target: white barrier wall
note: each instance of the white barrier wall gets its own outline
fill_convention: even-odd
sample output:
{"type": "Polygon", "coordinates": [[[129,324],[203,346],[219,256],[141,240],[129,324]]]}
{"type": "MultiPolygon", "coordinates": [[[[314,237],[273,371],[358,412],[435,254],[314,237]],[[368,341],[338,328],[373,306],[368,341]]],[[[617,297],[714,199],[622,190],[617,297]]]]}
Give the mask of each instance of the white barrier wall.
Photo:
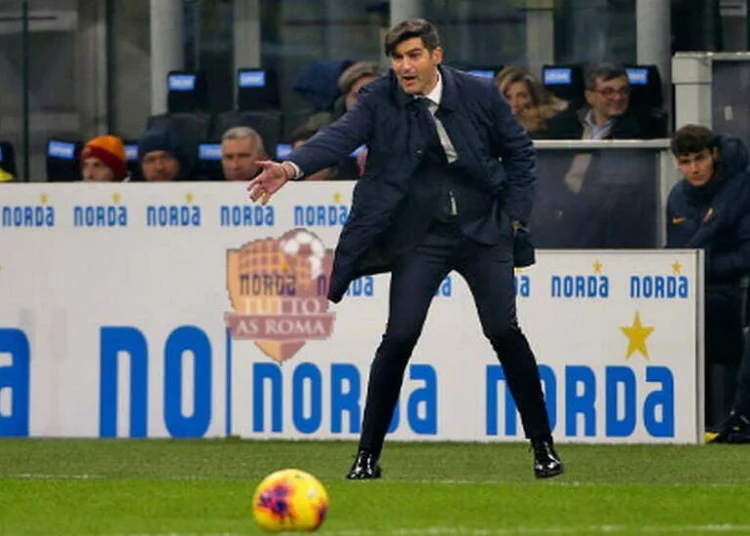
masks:
{"type": "MultiPolygon", "coordinates": [[[[351,183],[290,184],[268,207],[248,206],[242,184],[187,183],[183,184],[53,185],[6,185],[0,192],[0,436],[165,437],[212,437],[230,434],[260,438],[356,438],[360,428],[369,364],[386,323],[387,276],[356,280],[342,304],[332,305],[325,300],[325,274],[351,198],[351,183]]],[[[697,442],[702,435],[701,258],[694,251],[590,252],[539,252],[537,266],[517,272],[519,316],[538,358],[558,441],[615,442],[697,442]]],[[[451,274],[440,287],[409,369],[392,428],[393,438],[415,440],[516,441],[524,437],[498,363],[482,334],[470,295],[459,275],[451,274]]]]}

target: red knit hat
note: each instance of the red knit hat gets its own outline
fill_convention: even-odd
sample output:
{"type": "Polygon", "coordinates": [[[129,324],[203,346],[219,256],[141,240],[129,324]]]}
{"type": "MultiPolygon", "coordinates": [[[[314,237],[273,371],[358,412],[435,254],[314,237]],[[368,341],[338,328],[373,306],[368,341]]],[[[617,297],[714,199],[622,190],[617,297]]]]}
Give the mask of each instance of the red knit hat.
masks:
{"type": "Polygon", "coordinates": [[[81,154],[81,165],[88,158],[98,158],[108,167],[113,171],[116,180],[123,180],[127,175],[127,159],[123,141],[118,137],[109,135],[105,135],[90,140],[84,147],[81,154]]]}

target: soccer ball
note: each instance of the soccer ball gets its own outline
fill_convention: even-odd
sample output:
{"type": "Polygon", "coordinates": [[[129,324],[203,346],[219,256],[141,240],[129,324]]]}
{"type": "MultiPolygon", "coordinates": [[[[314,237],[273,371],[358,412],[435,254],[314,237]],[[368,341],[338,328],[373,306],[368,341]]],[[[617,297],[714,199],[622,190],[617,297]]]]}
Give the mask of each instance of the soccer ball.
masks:
{"type": "Polygon", "coordinates": [[[329,505],[329,499],[325,488],[314,476],[301,470],[293,469],[285,469],[273,473],[266,477],[258,486],[254,494],[252,507],[255,520],[262,529],[268,532],[294,532],[315,531],[321,526],[325,518],[329,505]]]}

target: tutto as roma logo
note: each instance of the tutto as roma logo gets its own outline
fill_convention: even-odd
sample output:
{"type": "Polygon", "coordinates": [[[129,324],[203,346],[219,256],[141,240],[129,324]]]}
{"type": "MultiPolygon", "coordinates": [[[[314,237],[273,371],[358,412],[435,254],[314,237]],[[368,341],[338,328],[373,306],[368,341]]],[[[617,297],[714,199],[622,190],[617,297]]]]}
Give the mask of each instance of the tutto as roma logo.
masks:
{"type": "Polygon", "coordinates": [[[276,362],[281,363],[293,357],[307,341],[327,339],[332,333],[335,314],[328,311],[329,303],[327,298],[328,280],[334,255],[316,235],[304,229],[295,229],[284,234],[278,239],[266,238],[247,243],[240,248],[227,251],[227,290],[234,312],[226,313],[226,321],[233,339],[242,340],[253,340],[262,351],[276,362]]]}

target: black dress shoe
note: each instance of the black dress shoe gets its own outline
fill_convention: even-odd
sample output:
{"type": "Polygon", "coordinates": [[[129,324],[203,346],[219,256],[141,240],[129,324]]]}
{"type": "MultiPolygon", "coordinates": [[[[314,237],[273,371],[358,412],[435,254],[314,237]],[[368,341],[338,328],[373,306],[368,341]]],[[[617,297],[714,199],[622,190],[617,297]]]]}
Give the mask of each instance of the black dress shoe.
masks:
{"type": "Polygon", "coordinates": [[[534,470],[536,478],[549,478],[559,475],[563,472],[564,468],[559,456],[556,452],[551,440],[532,439],[531,443],[534,454],[534,470]]]}
{"type": "Polygon", "coordinates": [[[352,480],[359,480],[376,479],[381,477],[381,469],[376,458],[372,453],[365,451],[360,451],[346,478],[352,480]]]}

